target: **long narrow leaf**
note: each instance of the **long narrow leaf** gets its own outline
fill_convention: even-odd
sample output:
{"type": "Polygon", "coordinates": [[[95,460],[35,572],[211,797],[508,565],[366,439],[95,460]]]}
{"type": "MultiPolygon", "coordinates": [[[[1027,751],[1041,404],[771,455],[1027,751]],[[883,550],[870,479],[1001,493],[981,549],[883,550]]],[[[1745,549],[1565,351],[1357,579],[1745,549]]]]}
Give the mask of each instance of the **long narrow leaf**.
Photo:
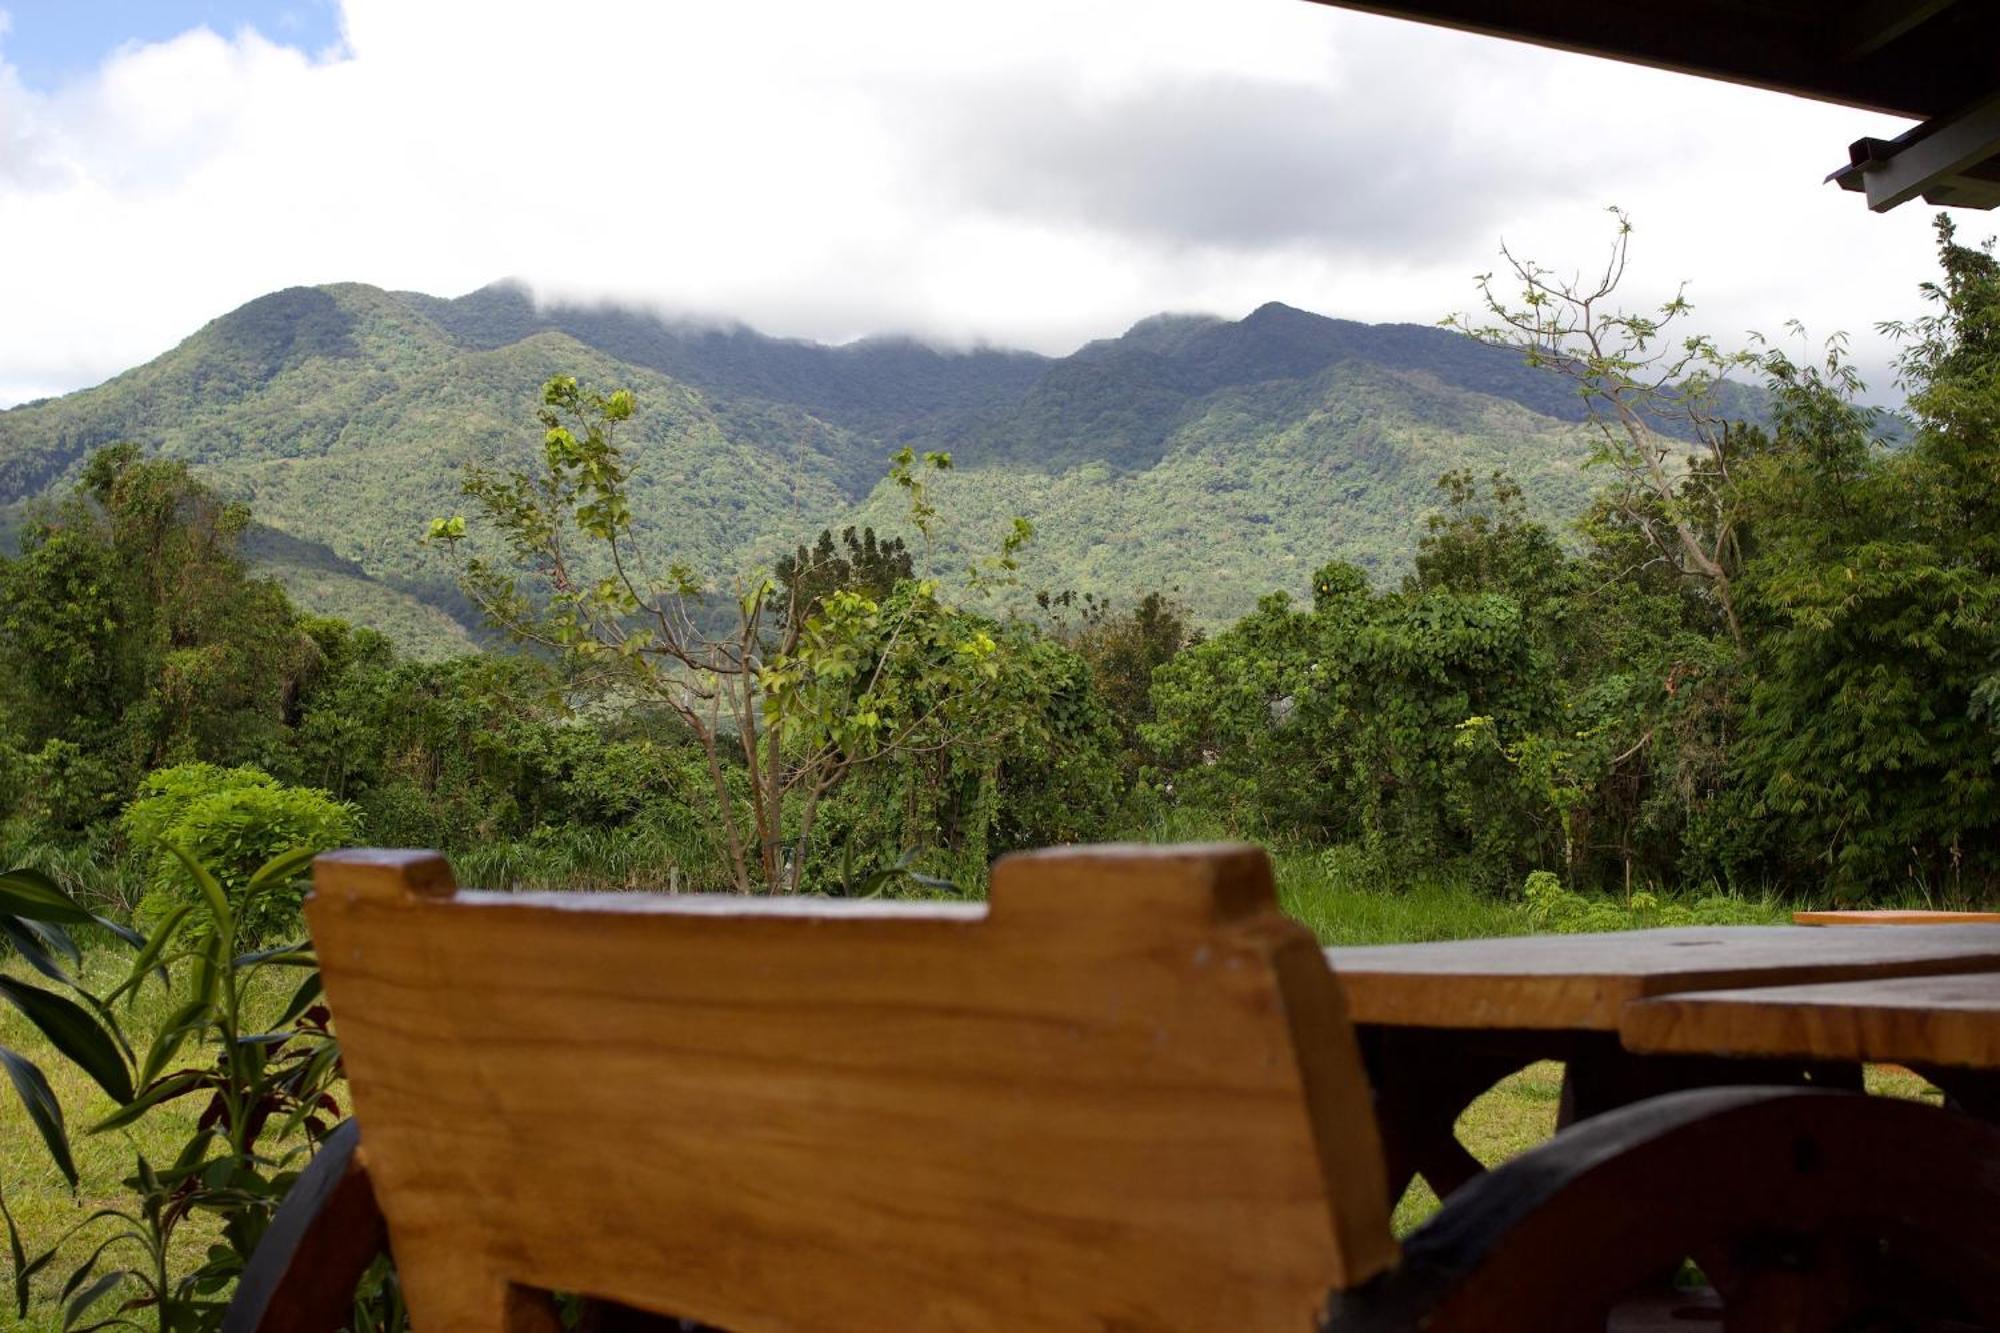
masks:
{"type": "Polygon", "coordinates": [[[93,914],[82,907],[43,872],[22,867],[0,873],[0,913],[60,924],[85,924],[94,920],[93,914]]]}
{"type": "Polygon", "coordinates": [[[15,1294],[17,1319],[25,1321],[29,1297],[29,1267],[17,1224],[5,1200],[4,1191],[0,1191],[0,1219],[4,1219],[9,1247],[15,1294]]]}
{"type": "Polygon", "coordinates": [[[308,867],[318,852],[309,847],[298,847],[272,857],[254,873],[248,883],[248,892],[255,893],[274,885],[281,885],[294,879],[308,867]]]}
{"type": "Polygon", "coordinates": [[[92,919],[95,924],[111,933],[129,946],[136,949],[143,945],[144,937],[137,931],[128,926],[101,915],[93,915],[92,919]]]}
{"type": "Polygon", "coordinates": [[[73,1330],[81,1316],[94,1304],[122,1284],[127,1277],[132,1276],[127,1270],[114,1270],[101,1275],[74,1296],[65,1310],[63,1325],[65,1330],[73,1330]]]}
{"type": "Polygon", "coordinates": [[[181,904],[172,910],[154,931],[151,937],[143,942],[128,977],[107,997],[107,1002],[114,1002],[121,996],[129,993],[134,999],[145,978],[159,963],[162,954],[193,910],[194,904],[181,904]]]}
{"type": "Polygon", "coordinates": [[[46,941],[21,918],[0,915],[0,939],[5,939],[29,966],[51,980],[71,987],[76,984],[70,973],[52,956],[46,941]]]}
{"type": "Polygon", "coordinates": [[[120,1128],[137,1120],[154,1107],[207,1086],[203,1071],[183,1070],[149,1084],[124,1106],[89,1128],[93,1134],[120,1128]]]}
{"type": "Polygon", "coordinates": [[[86,1009],[67,998],[8,977],[0,976],[0,996],[10,1000],[64,1055],[96,1081],[114,1099],[123,1103],[132,1097],[131,1074],[118,1043],[86,1009]]]}
{"type": "Polygon", "coordinates": [[[6,1047],[0,1047],[0,1060],[22,1101],[29,1117],[46,1144],[58,1168],[73,1189],[78,1184],[78,1175],[69,1147],[61,1107],[46,1079],[37,1066],[18,1053],[6,1047]]]}
{"type": "Polygon", "coordinates": [[[304,978],[274,1023],[275,1027],[285,1027],[298,1018],[324,992],[321,974],[315,971],[304,978]]]}
{"type": "MultiPolygon", "coordinates": [[[[214,1010],[206,999],[197,996],[173,1012],[161,1026],[141,1065],[138,1077],[141,1086],[150,1084],[172,1059],[191,1034],[199,1030],[209,1019],[214,1010]]],[[[131,1101],[130,1094],[122,1100],[131,1101]]]]}
{"type": "Polygon", "coordinates": [[[317,967],[316,956],[309,942],[299,942],[243,954],[233,960],[232,965],[239,970],[266,964],[279,966],[302,967],[317,967]]]}
{"type": "Polygon", "coordinates": [[[234,938],[234,915],[229,905],[226,893],[211,873],[186,851],[173,842],[164,842],[166,849],[179,860],[194,881],[209,909],[213,921],[216,937],[223,942],[222,956],[228,956],[229,943],[234,938]]]}

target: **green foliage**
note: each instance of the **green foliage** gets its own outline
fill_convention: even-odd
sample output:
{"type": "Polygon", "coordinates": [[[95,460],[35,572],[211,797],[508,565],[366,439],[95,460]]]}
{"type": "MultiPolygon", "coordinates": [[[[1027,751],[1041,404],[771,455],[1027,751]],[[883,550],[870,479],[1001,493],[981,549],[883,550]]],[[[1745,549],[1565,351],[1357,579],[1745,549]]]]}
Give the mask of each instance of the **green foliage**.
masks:
{"type": "MultiPolygon", "coordinates": [[[[86,996],[91,1012],[76,1007],[62,1036],[37,1019],[62,1055],[86,1070],[118,1104],[90,1132],[118,1132],[172,1104],[193,1098],[205,1107],[170,1163],[137,1155],[124,1199],[97,1208],[30,1258],[8,1222],[16,1260],[16,1313],[25,1317],[36,1277],[70,1263],[59,1292],[67,1328],[88,1311],[137,1328],[141,1317],[162,1333],[208,1333],[220,1327],[230,1290],[314,1148],[338,1120],[339,1053],[320,994],[316,959],[305,944],[243,953],[245,919],[231,903],[260,904],[279,898],[311,860],[311,847],[290,847],[251,869],[233,896],[223,878],[236,870],[175,853],[194,894],[141,939],[126,979],[102,1000],[86,996]],[[121,999],[129,1003],[156,978],[176,1001],[145,1040],[128,1046],[111,1015],[121,999]],[[219,1240],[193,1265],[177,1263],[176,1233],[198,1214],[219,1219],[219,1240]],[[272,971],[289,977],[276,992],[265,981],[272,971]]],[[[391,1279],[363,1295],[369,1319],[398,1318],[400,1302],[391,1279]]],[[[60,1163],[68,1160],[67,1137],[57,1110],[38,1118],[60,1163]]],[[[183,773],[152,799],[169,801],[201,786],[202,775],[183,773]]],[[[232,790],[269,791],[253,783],[232,790]]],[[[42,892],[44,906],[62,907],[42,892]]]]}
{"type": "MultiPolygon", "coordinates": [[[[345,284],[277,293],[216,321],[164,356],[101,387],[0,413],[0,534],[27,519],[7,507],[62,492],[98,441],[133,440],[149,455],[187,464],[225,495],[253,495],[262,526],[246,534],[245,550],[305,608],[390,632],[404,651],[434,657],[463,652],[480,616],[408,539],[432,517],[453,512],[466,459],[503,471],[524,465],[513,428],[552,375],[628,386],[648,410],[629,441],[648,461],[632,478],[638,550],[660,567],[677,558],[702,571],[762,568],[822,527],[908,533],[908,495],[883,475],[882,460],[907,444],[916,456],[950,449],[959,466],[939,505],[938,569],[954,569],[984,549],[987,516],[1021,514],[1047,536],[1021,555],[1024,587],[1081,587],[1127,600],[1177,585],[1199,624],[1226,624],[1274,586],[1302,594],[1310,570],[1339,557],[1389,579],[1408,568],[1408,533],[1432,502],[1431,480],[1448,467],[1501,468],[1520,478],[1536,517],[1552,522],[1588,499],[1580,410],[1565,385],[1504,353],[1432,328],[1356,325],[1273,304],[1242,320],[1154,320],[1060,360],[1006,351],[947,352],[889,339],[836,348],[675,326],[627,310],[538,308],[521,293],[492,288],[451,302],[345,284]]],[[[995,592],[984,609],[1024,606],[1022,599],[995,592]]]]}
{"type": "MultiPolygon", "coordinates": [[[[82,959],[68,928],[103,923],[40,870],[19,866],[0,873],[0,946],[62,990],[0,975],[0,996],[30,1021],[55,1051],[83,1068],[114,1098],[130,1098],[133,1086],[124,1065],[130,1056],[114,1019],[80,984],[72,971],[82,959]],[[69,999],[61,990],[72,991],[79,999],[69,999]]],[[[72,1189],[79,1182],[62,1109],[39,1065],[20,1052],[0,1046],[0,1060],[29,1120],[72,1189]]],[[[21,1242],[0,1195],[0,1220],[5,1222],[12,1251],[18,1256],[21,1242]]],[[[23,1282],[16,1259],[16,1282],[23,1282]]]]}
{"type": "Polygon", "coordinates": [[[1768,900],[1754,900],[1717,892],[1686,898],[1666,897],[1644,890],[1622,899],[1581,895],[1565,889],[1559,877],[1550,872],[1537,870],[1528,875],[1521,892],[1521,907],[1534,931],[1552,933],[1585,933],[1686,926],[1782,925],[1788,918],[1784,907],[1768,900]]]}
{"type": "Polygon", "coordinates": [[[1744,483],[1769,519],[1748,559],[1763,622],[1736,769],[1766,829],[1765,858],[1785,871],[1823,876],[1845,897],[1860,897],[1903,878],[1961,896],[1969,883],[1988,890],[2000,872],[2000,827],[1992,685],[2000,649],[2000,364],[1992,329],[2000,322],[2000,266],[1988,251],[1961,247],[1942,218],[1938,236],[1943,280],[1926,288],[1936,312],[1901,331],[1911,341],[1903,367],[1918,431],[1906,449],[1870,450],[1864,422],[1844,403],[1837,355],[1822,374],[1772,357],[1784,394],[1778,433],[1744,483]]]}
{"type": "Polygon", "coordinates": [[[288,712],[308,689],[319,665],[313,643],[277,586],[250,577],[235,548],[248,522],[247,509],[224,502],[176,463],[142,461],[131,446],[111,446],[92,456],[77,488],[66,501],[43,512],[25,533],[19,557],[0,560],[0,703],[10,717],[30,816],[59,832],[74,833],[103,815],[151,767],[186,760],[234,763],[269,758],[282,743],[288,712]]]}
{"type": "Polygon", "coordinates": [[[201,901],[202,884],[187,862],[198,861],[221,887],[230,908],[237,940],[246,945],[296,933],[305,889],[303,860],[289,876],[258,875],[279,854],[298,849],[310,854],[353,842],[359,827],[354,811],[320,790],[286,786],[256,768],[223,769],[195,762],[162,769],[148,776],[119,822],[133,844],[153,849],[152,888],[140,905],[139,919],[156,924],[201,901]]]}

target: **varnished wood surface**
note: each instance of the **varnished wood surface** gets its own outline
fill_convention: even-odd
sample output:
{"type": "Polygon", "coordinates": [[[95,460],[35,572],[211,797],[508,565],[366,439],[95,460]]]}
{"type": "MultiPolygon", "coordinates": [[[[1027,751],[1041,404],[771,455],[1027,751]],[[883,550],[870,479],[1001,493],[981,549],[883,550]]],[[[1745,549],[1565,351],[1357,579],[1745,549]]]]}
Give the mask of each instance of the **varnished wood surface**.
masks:
{"type": "Polygon", "coordinates": [[[2000,973],[1982,973],[1692,993],[1639,1002],[1627,1008],[1620,1025],[1624,1046],[1639,1052],[1793,1057],[2000,1069],[2000,973]]]}
{"type": "Polygon", "coordinates": [[[1392,1026],[1488,1029],[1618,1031],[1623,1009],[1634,1001],[1683,992],[1906,976],[2000,970],[2000,925],[1914,926],[1890,930],[1833,930],[1799,927],[1692,927],[1616,933],[1536,936],[1326,950],[1354,1022],[1392,1026]]]}
{"type": "Polygon", "coordinates": [[[1639,1284],[1694,1259],[1720,1292],[1723,1323],[1681,1323],[1679,1327],[1748,1333],[1992,1333],[2000,1324],[2000,1128],[1911,1102],[1833,1092],[1743,1088],[1691,1091],[1655,1098],[1581,1124],[1469,1184],[1407,1241],[1404,1264],[1368,1289],[1338,1298],[1324,1333],[1606,1333],[1608,1315],[1639,1284]]]}
{"type": "Polygon", "coordinates": [[[2000,924],[2000,912],[1911,910],[1903,909],[1798,911],[1793,913],[1793,924],[1815,926],[1887,926],[2000,924]]]}
{"type": "Polygon", "coordinates": [[[990,911],[616,896],[615,900],[458,895],[438,857],[322,857],[308,910],[376,1185],[418,1333],[548,1327],[534,1290],[570,1290],[746,1333],[768,1330],[1219,1330],[1311,1328],[1329,1290],[1361,1283],[1394,1263],[1381,1155],[1353,1033],[1317,944],[1277,911],[1264,856],[1233,849],[1097,849],[1011,858],[996,867],[990,911]]]}

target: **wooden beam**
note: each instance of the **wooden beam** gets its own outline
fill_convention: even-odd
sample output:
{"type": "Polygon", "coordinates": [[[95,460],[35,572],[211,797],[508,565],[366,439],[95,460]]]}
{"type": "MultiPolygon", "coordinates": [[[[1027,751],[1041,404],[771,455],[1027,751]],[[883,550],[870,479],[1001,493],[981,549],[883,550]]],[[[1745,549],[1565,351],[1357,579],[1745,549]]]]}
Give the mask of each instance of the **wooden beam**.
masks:
{"type": "Polygon", "coordinates": [[[1954,4],[1957,0],[1872,0],[1851,6],[1848,14],[1837,21],[1834,48],[1845,61],[1859,61],[1874,54],[1954,4]]]}
{"type": "Polygon", "coordinates": [[[1920,196],[1933,203],[1989,209],[2000,203],[2000,185],[1972,174],[2000,154],[2000,93],[1960,115],[1924,125],[1918,132],[1887,145],[1868,140],[1869,152],[1843,175],[1857,175],[1871,211],[1884,212],[1920,196]]]}
{"type": "Polygon", "coordinates": [[[1735,0],[1651,0],[1643,4],[1590,0],[1314,0],[1321,3],[1754,86],[1920,120],[1950,111],[2000,89],[1990,52],[2000,45],[2000,5],[1954,5],[1937,0],[1871,0],[1857,21],[1829,20],[1831,6],[1788,0],[1748,4],[1735,0]]]}

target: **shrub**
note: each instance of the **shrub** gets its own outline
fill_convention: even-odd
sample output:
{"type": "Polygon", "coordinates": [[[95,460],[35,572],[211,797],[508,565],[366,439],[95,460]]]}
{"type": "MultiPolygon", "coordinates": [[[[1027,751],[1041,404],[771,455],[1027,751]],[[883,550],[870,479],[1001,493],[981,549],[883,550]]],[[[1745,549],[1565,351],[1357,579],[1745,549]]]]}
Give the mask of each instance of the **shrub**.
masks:
{"type": "Polygon", "coordinates": [[[285,786],[256,767],[228,768],[190,762],[149,774],[119,822],[127,837],[151,856],[149,888],[137,914],[142,922],[157,922],[181,905],[198,901],[198,889],[181,861],[167,849],[172,845],[213,870],[236,914],[238,939],[248,945],[295,929],[304,892],[303,873],[251,889],[254,873],[277,854],[300,847],[315,852],[353,841],[359,829],[354,809],[317,789],[285,786]]]}
{"type": "Polygon", "coordinates": [[[1554,933],[1587,933],[1659,927],[1771,924],[1784,920],[1784,909],[1768,901],[1753,900],[1716,892],[1685,900],[1640,891],[1622,898],[1581,896],[1566,889],[1553,872],[1538,870],[1528,875],[1522,890],[1523,907],[1534,929],[1554,933]]]}

